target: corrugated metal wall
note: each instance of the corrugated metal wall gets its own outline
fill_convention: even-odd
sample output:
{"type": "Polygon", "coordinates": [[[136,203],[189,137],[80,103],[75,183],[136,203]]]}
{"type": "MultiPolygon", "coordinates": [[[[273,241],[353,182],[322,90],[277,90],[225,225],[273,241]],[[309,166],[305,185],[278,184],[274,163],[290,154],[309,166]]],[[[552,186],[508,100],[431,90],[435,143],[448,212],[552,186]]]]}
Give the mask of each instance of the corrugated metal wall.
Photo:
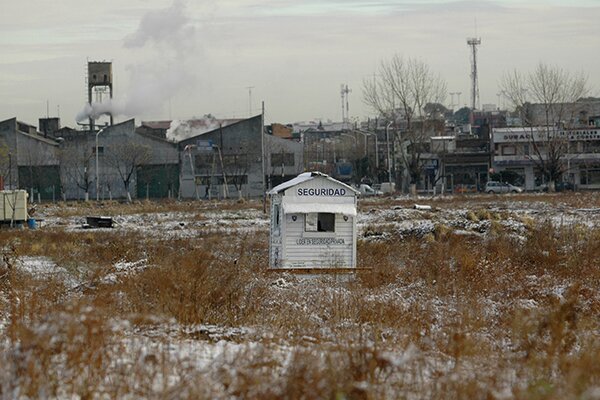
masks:
{"type": "Polygon", "coordinates": [[[284,258],[282,266],[290,268],[345,268],[354,266],[353,253],[353,218],[349,216],[346,222],[341,214],[336,214],[335,221],[335,232],[305,232],[305,214],[286,214],[285,219],[284,258]],[[345,244],[330,244],[326,245],[320,244],[299,244],[299,239],[304,239],[306,238],[328,238],[342,239],[345,244]],[[292,215],[296,215],[296,221],[293,221],[292,215]]]}

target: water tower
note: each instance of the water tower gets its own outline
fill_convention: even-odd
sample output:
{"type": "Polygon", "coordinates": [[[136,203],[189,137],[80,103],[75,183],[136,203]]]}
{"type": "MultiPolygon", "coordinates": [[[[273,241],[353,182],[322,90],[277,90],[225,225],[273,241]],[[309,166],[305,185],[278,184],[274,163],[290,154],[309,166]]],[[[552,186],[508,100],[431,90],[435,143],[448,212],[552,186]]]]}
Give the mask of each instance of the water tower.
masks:
{"type": "MultiPolygon", "coordinates": [[[[88,61],[87,87],[88,91],[88,102],[91,107],[93,99],[92,94],[94,90],[98,97],[97,102],[102,102],[102,94],[108,92],[111,100],[113,96],[112,62],[108,62],[104,61],[100,62],[94,61],[88,61]]],[[[90,127],[90,131],[94,132],[94,120],[90,117],[89,121],[90,127]]],[[[113,125],[113,117],[111,113],[110,118],[110,125],[113,125]]]]}

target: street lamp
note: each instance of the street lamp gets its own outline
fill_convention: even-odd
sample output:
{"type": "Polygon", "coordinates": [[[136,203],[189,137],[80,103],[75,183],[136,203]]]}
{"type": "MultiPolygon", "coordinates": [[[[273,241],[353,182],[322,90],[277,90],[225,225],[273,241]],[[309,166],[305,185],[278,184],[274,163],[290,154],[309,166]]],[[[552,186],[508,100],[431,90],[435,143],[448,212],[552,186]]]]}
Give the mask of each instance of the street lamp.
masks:
{"type": "Polygon", "coordinates": [[[192,155],[192,149],[197,148],[197,145],[193,144],[189,144],[184,147],[184,152],[188,152],[189,159],[190,163],[191,173],[194,184],[196,200],[200,200],[199,199],[198,185],[196,184],[196,180],[194,167],[192,155]]]}
{"type": "Polygon", "coordinates": [[[95,138],[95,158],[96,180],[96,201],[100,200],[99,199],[99,166],[98,147],[99,149],[98,142],[98,138],[99,134],[103,132],[107,127],[106,125],[105,127],[101,129],[96,133],[95,138]]]}
{"type": "Polygon", "coordinates": [[[8,170],[9,176],[9,189],[11,190],[15,189],[12,186],[12,153],[10,152],[8,153],[9,165],[9,172],[8,170]]]}
{"type": "Polygon", "coordinates": [[[389,122],[387,126],[385,131],[386,135],[387,148],[387,152],[388,166],[387,164],[388,170],[388,182],[392,183],[391,163],[390,145],[389,138],[389,129],[393,122],[389,122]]]}
{"type": "Polygon", "coordinates": [[[358,129],[355,131],[361,134],[362,134],[365,140],[365,156],[369,157],[368,156],[368,136],[374,136],[375,138],[375,163],[377,168],[379,167],[378,156],[378,139],[376,134],[372,132],[368,132],[358,129]]]}

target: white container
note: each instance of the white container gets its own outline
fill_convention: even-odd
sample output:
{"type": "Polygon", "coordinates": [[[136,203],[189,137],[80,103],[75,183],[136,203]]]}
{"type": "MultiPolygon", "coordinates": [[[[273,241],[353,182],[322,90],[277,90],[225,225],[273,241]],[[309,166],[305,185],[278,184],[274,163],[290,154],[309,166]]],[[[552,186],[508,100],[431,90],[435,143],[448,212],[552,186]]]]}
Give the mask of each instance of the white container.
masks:
{"type": "Polygon", "coordinates": [[[5,190],[0,192],[0,222],[8,222],[12,221],[19,222],[23,222],[27,220],[27,201],[28,195],[25,190],[5,190]]]}

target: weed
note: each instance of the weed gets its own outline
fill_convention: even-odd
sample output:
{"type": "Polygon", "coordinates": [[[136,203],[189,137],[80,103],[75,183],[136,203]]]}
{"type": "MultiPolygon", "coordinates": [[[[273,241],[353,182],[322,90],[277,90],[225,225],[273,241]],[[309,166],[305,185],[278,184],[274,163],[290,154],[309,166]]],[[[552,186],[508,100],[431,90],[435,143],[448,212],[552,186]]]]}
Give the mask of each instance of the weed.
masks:
{"type": "MultiPolygon", "coordinates": [[[[600,347],[598,339],[600,304],[600,229],[582,224],[556,224],[542,216],[513,214],[509,205],[541,202],[546,207],[591,207],[600,205],[600,195],[522,195],[509,197],[468,196],[425,199],[437,211],[418,215],[435,226],[431,234],[395,236],[390,221],[371,222],[358,244],[358,266],[363,268],[353,282],[345,283],[326,277],[309,280],[267,273],[267,230],[261,227],[250,234],[239,233],[245,222],[242,210],[262,207],[257,201],[100,203],[47,205],[45,210],[61,216],[146,214],[148,218],[171,211],[186,212],[191,221],[200,223],[222,208],[235,213],[237,228],[226,234],[200,228],[195,235],[167,239],[125,230],[72,231],[63,226],[35,231],[0,231],[0,248],[4,260],[0,264],[0,330],[7,336],[0,345],[0,397],[158,398],[421,398],[444,399],[479,398],[594,398],[598,386],[600,347]],[[59,275],[36,275],[18,267],[22,256],[46,257],[83,283],[76,288],[68,287],[59,275]],[[466,220],[489,222],[489,230],[473,234],[458,232],[438,215],[454,210],[466,220]],[[520,224],[518,230],[504,223],[508,218],[520,224]]],[[[361,200],[361,208],[408,208],[414,200],[389,198],[361,200]]]]}

